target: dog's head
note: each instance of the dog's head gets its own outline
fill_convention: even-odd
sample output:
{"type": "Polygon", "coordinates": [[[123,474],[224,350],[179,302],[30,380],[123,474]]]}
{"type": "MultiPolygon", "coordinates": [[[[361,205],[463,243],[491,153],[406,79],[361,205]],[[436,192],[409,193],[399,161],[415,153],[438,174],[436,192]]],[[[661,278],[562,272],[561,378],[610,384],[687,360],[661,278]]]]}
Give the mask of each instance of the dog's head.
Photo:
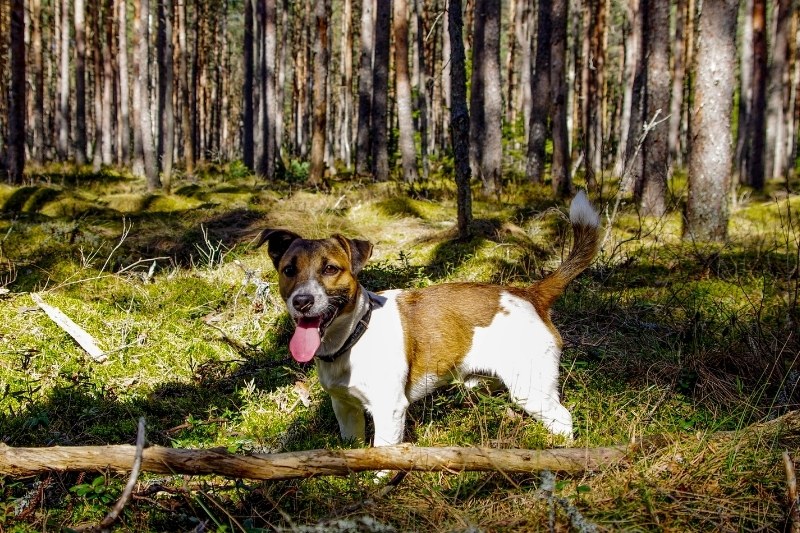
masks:
{"type": "Polygon", "coordinates": [[[312,359],[328,326],[339,316],[352,311],[359,292],[357,276],[371,255],[373,245],[367,241],[347,238],[337,235],[324,239],[305,239],[290,231],[269,229],[263,231],[256,243],[256,247],[267,243],[268,253],[279,275],[279,289],[290,315],[295,320],[297,327],[290,343],[290,351],[297,361],[306,362],[312,359]]]}

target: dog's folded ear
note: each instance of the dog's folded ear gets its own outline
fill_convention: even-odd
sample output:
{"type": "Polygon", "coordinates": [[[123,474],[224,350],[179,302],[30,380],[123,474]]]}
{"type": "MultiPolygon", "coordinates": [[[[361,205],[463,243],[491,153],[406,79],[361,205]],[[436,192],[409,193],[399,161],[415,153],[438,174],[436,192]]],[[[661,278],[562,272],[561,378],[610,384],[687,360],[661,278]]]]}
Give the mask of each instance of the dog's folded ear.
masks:
{"type": "Polygon", "coordinates": [[[268,248],[268,254],[272,260],[275,267],[277,270],[280,260],[294,240],[301,238],[300,236],[287,230],[279,229],[266,229],[262,231],[254,245],[255,248],[262,246],[266,241],[268,248]]]}
{"type": "Polygon", "coordinates": [[[350,258],[352,273],[357,275],[369,259],[372,252],[373,246],[369,241],[356,239],[350,239],[338,234],[332,236],[340,243],[347,253],[350,258]]]}

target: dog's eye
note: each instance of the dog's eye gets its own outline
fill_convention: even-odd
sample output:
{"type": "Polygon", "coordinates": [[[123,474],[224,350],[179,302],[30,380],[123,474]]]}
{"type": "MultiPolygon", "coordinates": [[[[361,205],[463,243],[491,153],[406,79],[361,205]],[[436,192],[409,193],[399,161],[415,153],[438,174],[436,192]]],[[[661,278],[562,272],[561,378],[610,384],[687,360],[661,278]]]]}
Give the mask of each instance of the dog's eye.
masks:
{"type": "Polygon", "coordinates": [[[289,277],[293,277],[296,275],[297,271],[296,267],[293,265],[287,265],[287,266],[283,268],[282,272],[285,276],[289,277]]]}
{"type": "Polygon", "coordinates": [[[333,275],[338,274],[341,270],[340,268],[334,265],[330,264],[329,264],[324,267],[323,272],[324,275],[333,275]]]}

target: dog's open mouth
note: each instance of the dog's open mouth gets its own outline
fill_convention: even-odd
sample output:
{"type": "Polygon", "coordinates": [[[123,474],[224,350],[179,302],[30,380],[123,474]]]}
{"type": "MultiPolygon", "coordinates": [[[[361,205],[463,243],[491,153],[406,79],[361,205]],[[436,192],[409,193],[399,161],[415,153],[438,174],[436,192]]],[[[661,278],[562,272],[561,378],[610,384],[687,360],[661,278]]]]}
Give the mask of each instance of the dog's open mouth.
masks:
{"type": "Polygon", "coordinates": [[[299,362],[304,363],[312,360],[321,343],[322,336],[326,327],[331,323],[335,315],[331,313],[331,316],[323,315],[312,317],[300,317],[297,322],[295,331],[290,341],[289,346],[290,351],[294,359],[299,362]]]}

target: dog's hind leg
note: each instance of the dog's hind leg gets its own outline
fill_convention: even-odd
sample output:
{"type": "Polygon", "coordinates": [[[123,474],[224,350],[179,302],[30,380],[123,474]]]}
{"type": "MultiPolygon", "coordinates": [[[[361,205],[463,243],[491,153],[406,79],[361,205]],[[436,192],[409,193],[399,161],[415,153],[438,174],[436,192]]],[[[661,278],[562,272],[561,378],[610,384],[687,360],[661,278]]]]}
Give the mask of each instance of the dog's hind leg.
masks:
{"type": "Polygon", "coordinates": [[[343,401],[335,396],[331,396],[333,409],[339,424],[340,432],[343,440],[354,440],[363,444],[366,442],[365,437],[365,416],[363,407],[352,402],[343,401]]]}

